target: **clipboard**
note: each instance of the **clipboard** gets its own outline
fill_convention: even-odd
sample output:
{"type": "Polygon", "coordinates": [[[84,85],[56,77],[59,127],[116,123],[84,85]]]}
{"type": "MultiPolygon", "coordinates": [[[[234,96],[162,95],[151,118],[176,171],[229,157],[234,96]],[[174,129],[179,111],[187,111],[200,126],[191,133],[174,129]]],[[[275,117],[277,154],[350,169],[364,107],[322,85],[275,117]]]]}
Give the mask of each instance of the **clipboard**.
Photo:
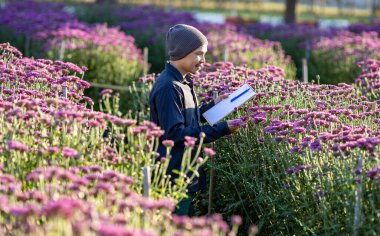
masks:
{"type": "Polygon", "coordinates": [[[225,99],[220,102],[202,114],[203,116],[211,126],[215,124],[224,118],[231,113],[237,108],[242,105],[253,97],[256,93],[252,88],[252,87],[247,84],[244,84],[225,99]]]}

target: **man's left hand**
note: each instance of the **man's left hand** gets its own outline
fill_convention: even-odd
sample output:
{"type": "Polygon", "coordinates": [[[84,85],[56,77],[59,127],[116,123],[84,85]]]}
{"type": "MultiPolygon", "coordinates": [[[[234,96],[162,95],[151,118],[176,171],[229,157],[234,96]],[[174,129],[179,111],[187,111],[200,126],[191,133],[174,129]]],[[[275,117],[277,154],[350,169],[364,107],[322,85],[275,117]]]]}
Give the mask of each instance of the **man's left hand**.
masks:
{"type": "Polygon", "coordinates": [[[214,100],[215,104],[217,104],[229,96],[229,94],[224,94],[222,95],[221,95],[214,100]]]}

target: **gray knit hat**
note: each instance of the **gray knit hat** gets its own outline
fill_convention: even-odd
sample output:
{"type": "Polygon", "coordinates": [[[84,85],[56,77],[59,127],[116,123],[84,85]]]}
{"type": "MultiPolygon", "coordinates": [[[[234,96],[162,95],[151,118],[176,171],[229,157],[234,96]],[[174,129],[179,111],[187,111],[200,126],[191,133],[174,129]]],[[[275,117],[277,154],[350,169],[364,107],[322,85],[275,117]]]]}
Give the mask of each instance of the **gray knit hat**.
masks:
{"type": "Polygon", "coordinates": [[[203,45],[208,43],[206,38],[199,30],[192,26],[184,24],[177,24],[169,29],[167,33],[166,40],[166,45],[168,53],[169,59],[174,61],[179,60],[183,58],[196,49],[203,45]]]}

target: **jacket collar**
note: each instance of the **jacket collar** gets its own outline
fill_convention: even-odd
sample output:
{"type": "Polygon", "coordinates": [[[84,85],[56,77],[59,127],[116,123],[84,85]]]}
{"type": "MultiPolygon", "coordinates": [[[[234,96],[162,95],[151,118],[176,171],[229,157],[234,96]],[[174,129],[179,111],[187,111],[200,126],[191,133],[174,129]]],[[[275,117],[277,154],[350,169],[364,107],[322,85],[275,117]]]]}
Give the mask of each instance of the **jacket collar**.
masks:
{"type": "Polygon", "coordinates": [[[175,79],[184,84],[188,84],[192,82],[192,76],[190,74],[184,78],[178,70],[172,65],[168,62],[167,61],[165,68],[167,71],[173,75],[175,79]]]}

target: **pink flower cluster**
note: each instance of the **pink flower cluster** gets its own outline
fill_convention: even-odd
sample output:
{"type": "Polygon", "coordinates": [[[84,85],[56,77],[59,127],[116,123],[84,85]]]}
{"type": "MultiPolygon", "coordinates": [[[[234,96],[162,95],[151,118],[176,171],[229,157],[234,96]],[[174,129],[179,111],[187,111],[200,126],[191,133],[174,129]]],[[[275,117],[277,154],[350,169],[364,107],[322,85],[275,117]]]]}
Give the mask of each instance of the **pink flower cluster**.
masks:
{"type": "Polygon", "coordinates": [[[358,62],[364,61],[374,56],[379,52],[380,48],[380,40],[376,32],[364,32],[360,34],[356,34],[346,31],[341,31],[334,37],[328,38],[330,37],[323,38],[318,41],[313,45],[313,49],[320,51],[323,53],[334,52],[334,56],[330,59],[333,61],[337,61],[345,59],[348,57],[352,57],[358,62]]]}
{"type": "Polygon", "coordinates": [[[366,61],[359,64],[362,68],[362,71],[358,78],[355,79],[355,85],[358,86],[364,96],[368,97],[370,100],[374,100],[379,98],[380,78],[380,61],[374,59],[370,59],[366,61]]]}
{"type": "MultiPolygon", "coordinates": [[[[163,232],[180,234],[190,229],[194,232],[212,234],[221,233],[226,234],[231,230],[227,223],[217,214],[209,218],[203,217],[196,217],[192,218],[176,216],[170,214],[174,209],[174,202],[168,198],[156,199],[145,198],[134,193],[132,189],[133,179],[115,171],[105,170],[98,166],[76,166],[65,169],[54,166],[46,167],[40,167],[31,171],[26,177],[26,181],[35,187],[28,190],[20,190],[21,183],[11,175],[0,173],[0,211],[3,219],[23,220],[28,219],[27,224],[21,224],[20,232],[39,233],[49,227],[59,227],[59,223],[65,223],[71,226],[75,233],[87,234],[94,233],[101,235],[148,235],[158,235],[163,232]],[[157,219],[154,221],[138,220],[147,217],[157,219]],[[55,224],[48,224],[53,219],[55,224]]],[[[234,224],[240,225],[242,219],[235,217],[234,224]]]]}
{"type": "Polygon", "coordinates": [[[23,58],[21,53],[15,48],[5,43],[0,45],[0,70],[1,76],[0,78],[2,94],[6,96],[7,101],[21,100],[28,97],[41,99],[44,98],[54,98],[58,96],[64,96],[64,92],[68,100],[74,101],[85,100],[92,104],[91,99],[86,98],[82,95],[82,91],[90,86],[88,82],[81,79],[75,74],[81,74],[83,75],[86,68],[81,68],[74,64],[69,62],[54,61],[43,59],[37,59],[23,58]],[[35,87],[39,85],[39,89],[35,87]]]}
{"type": "Polygon", "coordinates": [[[259,39],[237,31],[237,29],[231,25],[226,25],[224,28],[210,31],[207,35],[209,42],[209,46],[208,46],[210,62],[222,61],[228,57],[228,60],[236,65],[246,65],[252,69],[259,69],[269,65],[276,66],[282,68],[287,72],[290,79],[295,76],[294,66],[290,57],[285,55],[285,53],[280,43],[272,41],[259,39]]]}
{"type": "Polygon", "coordinates": [[[105,53],[112,52],[117,53],[120,57],[130,61],[137,60],[141,65],[143,61],[141,50],[135,46],[135,39],[116,28],[111,28],[104,24],[98,24],[91,26],[83,23],[75,22],[73,23],[69,23],[55,30],[49,31],[42,31],[37,34],[37,38],[40,40],[47,40],[46,49],[47,51],[53,48],[60,48],[62,41],[64,41],[66,50],[82,49],[87,50],[97,47],[105,53]]]}
{"type": "Polygon", "coordinates": [[[64,10],[64,5],[55,3],[38,2],[30,0],[23,0],[19,1],[13,1],[6,4],[4,8],[0,8],[0,25],[5,26],[18,34],[23,34],[29,37],[35,38],[39,32],[55,30],[70,22],[77,22],[76,18],[71,14],[64,10]]]}
{"type": "MultiPolygon", "coordinates": [[[[206,65],[205,71],[195,77],[195,82],[199,87],[199,94],[204,102],[211,100],[214,90],[220,94],[230,93],[243,84],[248,82],[258,94],[246,106],[237,111],[240,115],[240,119],[236,121],[236,125],[243,127],[259,126],[262,130],[262,136],[257,137],[258,141],[268,144],[272,142],[279,148],[284,148],[293,153],[324,153],[324,155],[345,158],[360,155],[374,159],[378,154],[377,148],[380,143],[380,136],[379,127],[380,121],[377,117],[380,113],[378,106],[379,101],[370,102],[366,97],[357,95],[354,87],[346,84],[332,85],[321,85],[309,84],[282,79],[283,71],[274,67],[270,67],[257,70],[252,70],[245,67],[236,67],[229,63],[217,63],[206,65]],[[302,101],[296,101],[302,97],[302,101]]],[[[306,162],[288,171],[292,173],[297,173],[306,166],[310,168],[306,162]]]]}
{"type": "Polygon", "coordinates": [[[315,73],[320,74],[320,83],[337,84],[341,82],[349,83],[353,83],[355,78],[360,74],[360,69],[358,65],[365,63],[369,59],[379,59],[380,40],[376,32],[364,32],[360,34],[356,34],[346,31],[339,31],[334,37],[328,38],[322,38],[313,44],[312,55],[312,63],[315,67],[315,73]]]}

